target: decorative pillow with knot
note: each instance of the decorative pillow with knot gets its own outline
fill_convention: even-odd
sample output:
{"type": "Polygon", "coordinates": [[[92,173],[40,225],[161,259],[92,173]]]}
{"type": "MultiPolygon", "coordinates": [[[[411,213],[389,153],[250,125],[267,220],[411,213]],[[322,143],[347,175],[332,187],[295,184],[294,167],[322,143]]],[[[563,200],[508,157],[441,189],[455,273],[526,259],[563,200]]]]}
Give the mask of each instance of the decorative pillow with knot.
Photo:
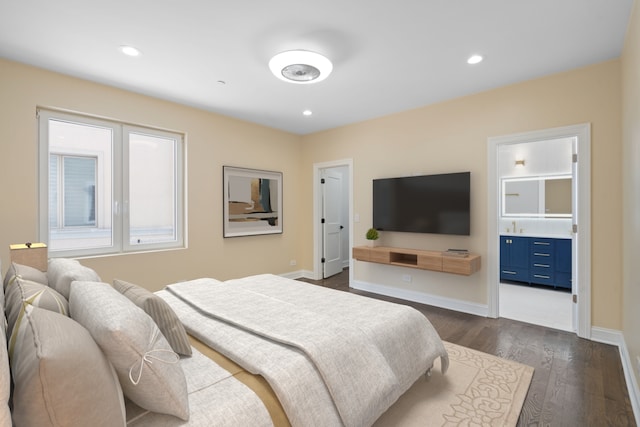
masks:
{"type": "Polygon", "coordinates": [[[171,348],[151,317],[108,284],[99,282],[75,281],[71,283],[69,306],[71,316],[86,328],[112,364],[116,371],[125,396],[141,407],[155,412],[173,415],[184,420],[189,419],[189,408],[185,375],[179,362],[179,357],[171,348]]]}

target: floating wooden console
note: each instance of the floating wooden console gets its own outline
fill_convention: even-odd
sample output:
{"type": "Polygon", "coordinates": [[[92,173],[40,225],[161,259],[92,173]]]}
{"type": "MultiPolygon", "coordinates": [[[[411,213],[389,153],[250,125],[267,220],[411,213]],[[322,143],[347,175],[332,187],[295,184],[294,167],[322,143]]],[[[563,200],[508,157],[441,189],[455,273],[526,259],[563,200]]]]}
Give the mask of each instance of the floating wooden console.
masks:
{"type": "Polygon", "coordinates": [[[470,275],[480,270],[481,264],[481,259],[480,255],[470,253],[464,257],[447,255],[443,252],[422,250],[406,249],[387,247],[373,247],[361,246],[353,248],[353,258],[360,261],[379,263],[449,273],[465,275],[470,275]]]}

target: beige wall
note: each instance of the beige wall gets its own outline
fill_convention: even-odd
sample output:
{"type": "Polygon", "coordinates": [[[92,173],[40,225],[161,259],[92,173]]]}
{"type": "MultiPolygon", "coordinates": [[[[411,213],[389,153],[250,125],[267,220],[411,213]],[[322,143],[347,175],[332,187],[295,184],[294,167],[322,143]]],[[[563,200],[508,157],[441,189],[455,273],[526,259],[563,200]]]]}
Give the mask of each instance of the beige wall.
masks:
{"type": "Polygon", "coordinates": [[[640,277],[637,266],[640,255],[640,167],[640,99],[640,9],[636,0],[628,31],[622,61],[623,107],[624,201],[624,277],[623,332],[635,373],[637,382],[640,383],[640,373],[636,362],[640,356],[640,277]]]}
{"type": "MultiPolygon", "coordinates": [[[[592,318],[594,325],[618,330],[622,327],[621,172],[621,115],[620,62],[616,60],[564,73],[357,124],[302,137],[38,69],[0,60],[0,158],[4,159],[1,184],[6,207],[0,211],[0,258],[8,260],[8,243],[37,239],[36,106],[51,106],[187,132],[188,144],[188,190],[189,248],[185,250],[88,259],[82,262],[96,269],[107,282],[115,276],[140,283],[153,290],[177,280],[211,275],[221,279],[262,272],[285,273],[297,269],[313,270],[313,163],[353,158],[354,172],[354,206],[361,219],[354,227],[355,245],[364,243],[364,233],[371,224],[371,178],[408,174],[472,171],[472,237],[422,235],[382,236],[385,245],[439,249],[462,246],[486,255],[487,137],[588,122],[592,123],[592,271],[593,295],[592,318]],[[284,171],[284,235],[222,239],[221,170],[222,164],[284,171]],[[299,262],[295,268],[288,264],[293,258],[299,262]]],[[[414,281],[408,285],[399,278],[407,271],[380,266],[356,264],[356,278],[480,304],[488,302],[485,271],[466,277],[410,270],[414,281]]]]}
{"type": "MultiPolygon", "coordinates": [[[[306,202],[300,205],[303,218],[311,215],[311,173],[313,163],[352,158],[354,165],[354,212],[360,215],[360,222],[354,225],[354,245],[365,244],[364,234],[371,225],[371,182],[373,178],[425,173],[472,171],[472,232],[470,237],[402,234],[398,233],[383,234],[383,245],[441,250],[452,247],[465,247],[484,256],[487,251],[487,137],[497,136],[590,122],[592,133],[592,320],[594,325],[619,330],[622,324],[621,203],[621,101],[620,62],[615,60],[588,67],[494,90],[304,137],[303,168],[306,202]]],[[[355,262],[354,279],[483,305],[487,303],[487,286],[486,271],[467,277],[355,262]],[[412,283],[402,281],[402,274],[412,274],[412,283]]],[[[310,263],[310,245],[305,245],[305,260],[310,263]]],[[[312,239],[311,229],[306,229],[306,242],[312,239]]],[[[498,262],[484,258],[482,263],[498,262]]]]}
{"type": "Polygon", "coordinates": [[[0,187],[4,196],[4,208],[0,210],[0,254],[5,272],[9,261],[8,244],[18,242],[37,241],[37,131],[35,115],[37,105],[77,111],[145,125],[155,126],[185,132],[187,136],[188,222],[188,249],[182,250],[87,259],[82,262],[96,269],[105,282],[117,277],[139,283],[153,289],[178,280],[209,276],[223,279],[264,272],[285,273],[293,270],[288,261],[297,258],[299,217],[294,214],[298,202],[301,148],[299,136],[286,133],[167,102],[11,62],[0,60],[0,158],[2,162],[0,187]],[[222,239],[222,168],[227,165],[283,171],[284,234],[276,235],[222,239]]]}

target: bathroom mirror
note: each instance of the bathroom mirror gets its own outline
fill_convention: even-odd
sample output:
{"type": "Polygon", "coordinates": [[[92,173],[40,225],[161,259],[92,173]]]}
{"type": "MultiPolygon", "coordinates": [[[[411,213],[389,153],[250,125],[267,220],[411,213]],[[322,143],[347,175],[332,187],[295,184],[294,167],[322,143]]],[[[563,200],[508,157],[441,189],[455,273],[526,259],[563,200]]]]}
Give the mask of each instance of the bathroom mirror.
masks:
{"type": "Polygon", "coordinates": [[[572,217],[572,180],[570,175],[561,175],[559,176],[533,177],[503,178],[501,195],[502,209],[502,216],[509,217],[572,217]]]}

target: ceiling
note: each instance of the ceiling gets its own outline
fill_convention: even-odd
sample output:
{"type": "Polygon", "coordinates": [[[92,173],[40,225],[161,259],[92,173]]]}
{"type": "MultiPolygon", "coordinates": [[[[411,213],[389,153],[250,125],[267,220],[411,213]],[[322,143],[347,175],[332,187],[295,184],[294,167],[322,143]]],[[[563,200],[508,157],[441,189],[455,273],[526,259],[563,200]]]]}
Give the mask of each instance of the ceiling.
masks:
{"type": "Polygon", "coordinates": [[[307,0],[115,0],[105,1],[69,0],[0,0],[0,57],[172,101],[297,134],[306,134],[407,110],[474,93],[619,57],[634,0],[397,0],[323,0],[315,3],[307,0]],[[292,48],[319,52],[333,61],[333,73],[324,81],[309,85],[290,84],[276,78],[267,67],[272,55],[292,48]],[[121,44],[137,47],[142,54],[132,59],[119,51],[121,44]],[[465,63],[470,54],[482,54],[484,61],[473,66],[465,63]],[[312,116],[302,116],[305,109],[312,110],[312,116]]]}

